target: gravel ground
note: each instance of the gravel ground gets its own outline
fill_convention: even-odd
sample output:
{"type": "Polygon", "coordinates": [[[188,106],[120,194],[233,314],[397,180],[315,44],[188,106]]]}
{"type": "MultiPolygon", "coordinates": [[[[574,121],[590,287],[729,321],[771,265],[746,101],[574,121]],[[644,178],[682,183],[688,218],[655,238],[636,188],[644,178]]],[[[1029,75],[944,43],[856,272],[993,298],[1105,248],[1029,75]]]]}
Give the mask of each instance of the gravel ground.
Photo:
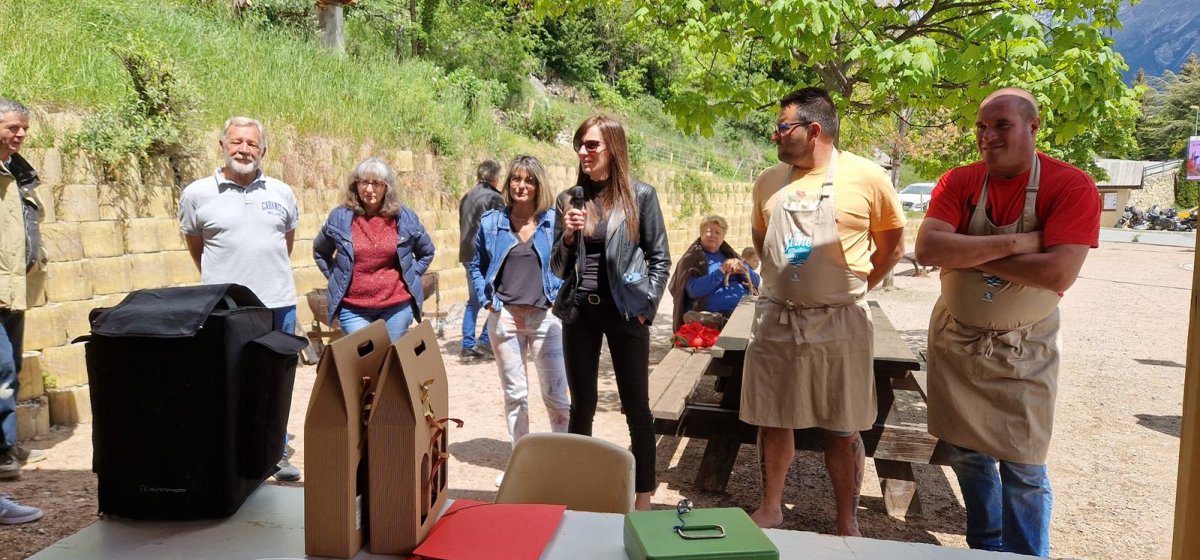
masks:
{"type": "MultiPolygon", "coordinates": [[[[1191,249],[1107,242],[1091,253],[1079,279],[1061,304],[1063,357],[1055,434],[1049,462],[1055,498],[1052,538],[1054,556],[1111,560],[1168,558],[1173,520],[1193,254],[1191,249]]],[[[0,482],[0,490],[46,510],[42,521],[0,529],[0,560],[25,558],[96,520],[96,480],[91,471],[91,425],[57,430],[29,447],[48,449],[49,459],[29,466],[21,480],[0,482]]],[[[502,413],[502,398],[494,362],[459,363],[456,330],[448,325],[443,350],[451,386],[452,415],[467,421],[465,427],[452,432],[451,497],[493,499],[496,475],[504,468],[510,450],[502,413]]],[[[963,507],[953,473],[945,467],[919,466],[916,470],[924,515],[919,519],[899,520],[886,516],[874,468],[869,460],[859,518],[864,536],[965,548],[963,507]]],[[[667,437],[659,441],[657,507],[671,507],[684,496],[703,507],[734,506],[752,509],[758,502],[758,487],[753,447],[743,446],[726,493],[702,493],[691,488],[705,442],[667,437]]],[[[831,488],[819,454],[800,452],[788,479],[784,528],[828,533],[834,530],[831,488]]],[[[929,312],[940,288],[936,277],[914,277],[908,264],[899,265],[895,289],[874,293],[898,331],[918,349],[922,349],[929,312]]],[[[629,442],[610,369],[605,362],[595,435],[623,445],[629,442]]],[[[298,370],[290,429],[297,436],[294,463],[304,466],[303,420],[315,372],[311,366],[298,370]]],[[[654,363],[665,354],[669,332],[661,326],[654,329],[654,363]]],[[[532,430],[549,429],[540,400],[531,399],[532,430]]]]}

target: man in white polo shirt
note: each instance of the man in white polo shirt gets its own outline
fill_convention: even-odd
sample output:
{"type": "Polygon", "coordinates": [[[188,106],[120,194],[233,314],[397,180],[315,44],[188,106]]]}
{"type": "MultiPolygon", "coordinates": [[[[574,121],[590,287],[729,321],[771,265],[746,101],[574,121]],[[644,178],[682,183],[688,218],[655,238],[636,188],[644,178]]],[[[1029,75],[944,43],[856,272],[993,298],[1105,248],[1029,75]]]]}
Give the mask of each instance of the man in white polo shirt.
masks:
{"type": "MultiPolygon", "coordinates": [[[[266,176],[259,168],[267,149],[267,139],[261,122],[245,117],[233,117],[226,121],[220,142],[225,164],[212,175],[193,182],[182,192],[178,218],[190,253],[200,272],[202,284],[236,283],[248,287],[275,315],[275,327],[287,333],[295,333],[296,295],[290,257],[298,220],[298,209],[292,189],[282,181],[266,176]]],[[[289,481],[299,480],[300,472],[287,461],[285,445],[285,455],[275,476],[278,480],[289,481]]]]}

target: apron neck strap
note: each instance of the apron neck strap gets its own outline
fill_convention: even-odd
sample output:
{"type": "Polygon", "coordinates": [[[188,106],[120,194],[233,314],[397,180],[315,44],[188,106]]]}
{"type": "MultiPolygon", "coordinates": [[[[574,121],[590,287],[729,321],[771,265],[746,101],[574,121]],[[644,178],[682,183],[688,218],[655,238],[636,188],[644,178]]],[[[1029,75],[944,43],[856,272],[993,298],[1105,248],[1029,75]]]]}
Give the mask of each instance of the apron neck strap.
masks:
{"type": "MultiPolygon", "coordinates": [[[[822,185],[821,192],[823,199],[833,194],[833,186],[839,153],[837,149],[833,148],[822,185]]],[[[796,166],[792,164],[785,179],[784,187],[790,185],[795,172],[796,166]]],[[[985,189],[986,187],[986,178],[985,180],[985,189]]]]}
{"type": "MultiPolygon", "coordinates": [[[[1036,214],[1036,202],[1040,181],[1040,158],[1035,150],[1030,170],[1028,183],[1025,189],[1025,200],[1018,230],[1020,232],[1037,231],[1039,226],[1036,214]]],[[[979,199],[978,207],[986,208],[988,201],[988,191],[990,175],[985,173],[979,199]]]]}

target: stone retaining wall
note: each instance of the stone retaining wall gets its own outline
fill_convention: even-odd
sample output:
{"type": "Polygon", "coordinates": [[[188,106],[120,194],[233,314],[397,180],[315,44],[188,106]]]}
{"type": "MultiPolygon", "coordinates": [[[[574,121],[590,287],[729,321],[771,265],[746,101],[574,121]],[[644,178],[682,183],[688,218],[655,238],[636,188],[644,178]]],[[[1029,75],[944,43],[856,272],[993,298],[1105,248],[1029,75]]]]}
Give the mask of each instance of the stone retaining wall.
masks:
{"type": "MultiPolygon", "coordinates": [[[[117,305],[131,290],[194,284],[200,279],[177,226],[176,213],[179,192],[166,161],[156,161],[147,166],[128,165],[109,178],[85,158],[73,157],[61,147],[68,131],[78,129],[80,118],[67,114],[34,114],[30,146],[37,146],[38,137],[54,138],[54,146],[30,147],[21,152],[43,177],[39,193],[46,207],[42,238],[49,260],[48,279],[44,293],[34,295],[35,306],[26,313],[24,366],[20,378],[18,429],[21,439],[46,435],[51,425],[90,421],[91,413],[83,344],[70,341],[89,332],[88,314],[95,308],[117,305]]],[[[304,294],[327,283],[312,259],[312,240],[332,208],[341,203],[341,188],[349,170],[361,159],[375,154],[386,159],[397,172],[403,200],[417,212],[438,250],[430,269],[439,273],[440,299],[427,298],[426,310],[438,306],[443,312],[466,300],[466,278],[458,259],[459,234],[456,197],[443,192],[438,185],[456,182],[470,187],[475,162],[463,160],[446,164],[427,154],[416,154],[399,148],[321,139],[272,139],[263,164],[266,172],[293,185],[301,214],[292,257],[297,292],[298,323],[307,330],[314,320],[304,294]],[[458,178],[446,181],[442,173],[451,173],[458,178]]],[[[640,178],[657,187],[668,230],[671,254],[677,257],[697,235],[700,216],[679,216],[681,201],[672,188],[673,170],[651,169],[640,178]]],[[[714,211],[723,215],[730,223],[729,243],[737,249],[750,245],[749,226],[750,184],[713,182],[709,196],[714,211]]],[[[216,131],[196,150],[206,154],[191,165],[189,178],[199,178],[220,166],[216,131]]],[[[574,185],[575,167],[549,165],[549,187],[558,191],[574,185]]],[[[451,327],[445,336],[457,336],[457,327],[451,327]]]]}

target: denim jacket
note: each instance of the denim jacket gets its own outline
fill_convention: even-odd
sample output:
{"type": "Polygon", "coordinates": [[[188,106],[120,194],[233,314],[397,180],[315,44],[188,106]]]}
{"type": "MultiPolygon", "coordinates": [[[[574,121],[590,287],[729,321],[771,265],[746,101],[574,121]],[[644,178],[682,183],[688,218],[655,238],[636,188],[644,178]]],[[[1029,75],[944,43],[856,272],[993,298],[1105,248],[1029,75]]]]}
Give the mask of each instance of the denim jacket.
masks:
{"type": "MultiPolygon", "coordinates": [[[[518,238],[511,228],[511,206],[487,211],[482,215],[475,245],[475,256],[468,265],[472,289],[476,300],[483,307],[490,304],[493,310],[500,310],[503,304],[496,294],[495,283],[500,269],[510,250],[518,244],[518,238]]],[[[543,289],[547,301],[553,305],[563,282],[551,271],[550,260],[557,212],[553,207],[538,215],[538,224],[533,236],[533,247],[541,262],[543,289]]]]}
{"type": "MultiPolygon", "coordinates": [[[[328,292],[328,310],[330,323],[337,316],[339,307],[350,285],[354,260],[351,226],[355,213],[345,205],[333,210],[313,242],[313,256],[319,268],[329,281],[328,292]]],[[[407,289],[413,296],[411,302],[414,318],[418,323],[421,319],[421,306],[424,300],[421,277],[428,269],[434,257],[435,248],[430,237],[414,212],[403,204],[397,216],[398,237],[396,249],[402,277],[407,289]]]]}

